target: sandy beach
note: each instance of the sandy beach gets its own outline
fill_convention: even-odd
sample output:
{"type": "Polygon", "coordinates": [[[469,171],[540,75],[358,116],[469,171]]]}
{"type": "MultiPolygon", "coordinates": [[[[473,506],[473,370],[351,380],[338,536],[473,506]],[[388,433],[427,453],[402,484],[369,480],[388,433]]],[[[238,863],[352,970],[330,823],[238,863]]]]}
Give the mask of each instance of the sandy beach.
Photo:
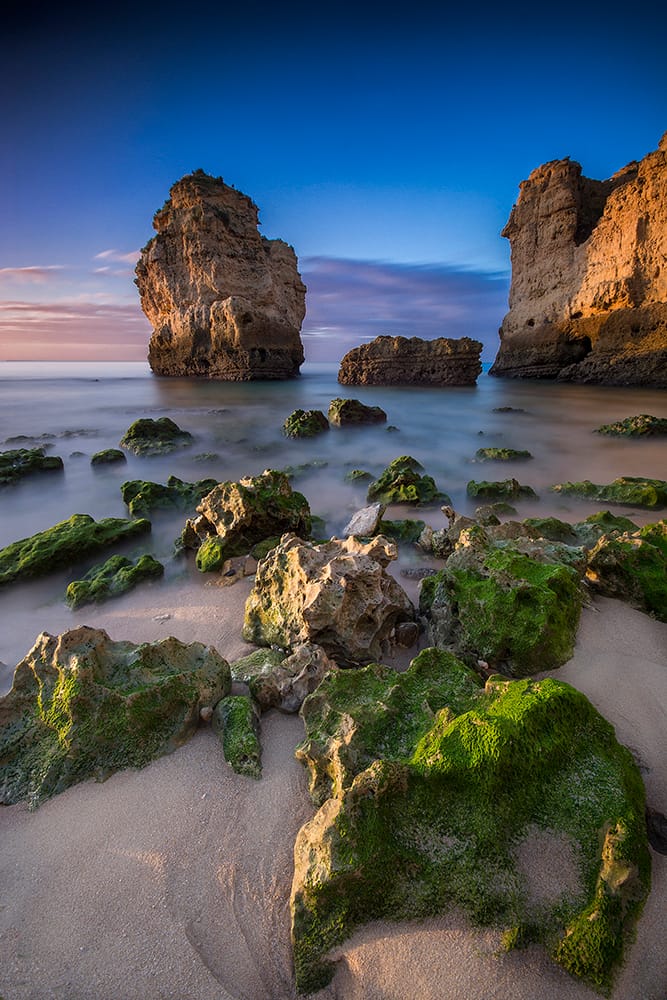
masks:
{"type": "MultiPolygon", "coordinates": [[[[307,795],[306,773],[292,756],[303,730],[299,718],[272,712],[262,718],[263,776],[260,782],[232,773],[212,732],[203,727],[186,746],[141,771],[117,773],[104,783],[83,782],[30,813],[23,804],[0,810],[1,947],[0,995],[6,1000],[286,1000],[295,996],[291,966],[288,901],[292,876],[292,848],[297,830],[314,812],[307,795]]],[[[334,953],[339,962],[335,978],[316,1000],[454,1000],[550,997],[577,1000],[596,996],[553,964],[539,948],[498,955],[499,933],[472,929],[455,912],[430,921],[406,925],[371,924],[334,953]]],[[[584,610],[574,657],[556,675],[582,689],[615,726],[619,738],[634,750],[643,770],[650,805],[667,812],[667,626],[614,601],[601,600],[584,610]]],[[[251,581],[228,588],[186,588],[175,603],[137,602],[128,597],[79,615],[80,621],[106,628],[113,638],[144,639],[168,634],[212,643],[230,660],[248,650],[240,637],[241,610],[251,581]]],[[[653,852],[653,887],[612,1000],[664,1000],[667,990],[667,858],[653,852]]]]}

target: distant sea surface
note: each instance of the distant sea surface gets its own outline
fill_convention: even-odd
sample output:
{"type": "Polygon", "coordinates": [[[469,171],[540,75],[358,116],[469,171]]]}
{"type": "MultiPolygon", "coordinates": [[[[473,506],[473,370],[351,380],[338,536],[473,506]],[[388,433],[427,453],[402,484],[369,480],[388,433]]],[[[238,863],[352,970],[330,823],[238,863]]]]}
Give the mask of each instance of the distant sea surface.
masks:
{"type": "MultiPolygon", "coordinates": [[[[342,387],[336,381],[338,365],[305,364],[298,379],[281,382],[232,383],[155,377],[145,363],[36,363],[0,362],[0,449],[42,445],[64,460],[64,473],[39,474],[0,490],[0,548],[80,512],[96,517],[128,516],[118,488],[125,479],[145,479],[164,483],[171,473],[186,481],[208,478],[232,480],[270,468],[306,465],[293,479],[293,486],[307,496],[313,513],[325,518],[327,535],[339,533],[353,512],[364,505],[366,485],[346,483],[344,474],[357,467],[376,475],[395,457],[408,454],[419,460],[460,513],[472,514],[476,504],[465,495],[468,480],[516,478],[536,489],[540,499],[516,503],[520,517],[552,515],[575,522],[601,506],[554,494],[549,487],[561,481],[587,479],[603,484],[621,475],[667,478],[667,442],[663,439],[632,440],[595,435],[597,426],[642,412],[667,418],[667,393],[650,389],[601,387],[496,379],[483,372],[474,388],[382,387],[342,387]],[[168,416],[194,436],[194,444],[169,456],[139,458],[127,452],[127,463],[95,468],[89,463],[93,452],[117,446],[124,432],[136,418],[168,416]],[[326,410],[335,396],[353,397],[386,410],[387,424],[357,428],[335,429],[309,440],[289,440],[280,433],[283,421],[295,408],[326,410]],[[530,450],[534,459],[521,462],[475,462],[475,451],[488,445],[530,450]]],[[[61,603],[65,621],[64,587],[112,551],[33,583],[3,587],[0,599],[0,690],[8,688],[14,666],[42,629],[39,609],[61,603]]],[[[154,512],[152,534],[129,548],[130,554],[148,550],[167,565],[164,586],[176,587],[183,578],[205,585],[191,558],[173,558],[173,545],[187,514],[154,512]]],[[[421,517],[437,528],[446,524],[438,505],[428,509],[392,508],[386,516],[421,517]]],[[[618,507],[614,509],[644,524],[661,514],[618,507]]],[[[425,562],[417,551],[401,554],[401,564],[425,562]]]]}

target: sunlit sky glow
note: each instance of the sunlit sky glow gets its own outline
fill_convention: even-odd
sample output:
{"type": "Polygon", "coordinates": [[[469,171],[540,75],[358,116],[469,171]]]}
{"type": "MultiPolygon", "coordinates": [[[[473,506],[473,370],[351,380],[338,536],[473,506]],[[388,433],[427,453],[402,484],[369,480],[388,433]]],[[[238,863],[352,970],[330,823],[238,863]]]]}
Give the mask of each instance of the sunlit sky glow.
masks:
{"type": "Polygon", "coordinates": [[[140,310],[132,274],[139,250],[153,233],[151,220],[175,179],[199,167],[230,182],[257,201],[264,236],[284,238],[295,247],[309,292],[303,334],[307,360],[338,360],[348,348],[380,333],[426,336],[478,336],[492,361],[507,300],[510,246],[499,236],[523,179],[542,162],[568,155],[582,163],[586,175],[603,178],[655,148],[667,125],[667,65],[663,49],[667,17],[664,11],[647,18],[619,3],[598,8],[476,4],[454,14],[443,5],[405,5],[398,13],[385,5],[291,5],[139,6],[40,8],[25,2],[11,5],[0,40],[3,136],[0,158],[0,359],[144,360],[150,329],[140,310]]]}

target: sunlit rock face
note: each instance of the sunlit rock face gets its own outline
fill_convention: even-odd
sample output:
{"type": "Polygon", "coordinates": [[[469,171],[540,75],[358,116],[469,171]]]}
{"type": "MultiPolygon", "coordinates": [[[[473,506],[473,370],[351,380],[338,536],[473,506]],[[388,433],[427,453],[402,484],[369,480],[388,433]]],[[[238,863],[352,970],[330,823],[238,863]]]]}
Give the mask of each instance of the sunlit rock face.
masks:
{"type": "Polygon", "coordinates": [[[153,328],[148,357],[152,370],[159,375],[206,377],[234,381],[287,378],[298,375],[304,356],[299,330],[305,314],[305,287],[299,275],[294,250],[281,240],[267,240],[258,231],[258,208],[249,197],[199,170],[173,184],[169,198],[152,220],[158,234],[145,245],[135,271],[142,307],[153,328]]]}
{"type": "Polygon", "coordinates": [[[503,233],[511,243],[512,277],[508,312],[500,330],[501,345],[491,373],[500,376],[561,379],[582,382],[667,386],[667,133],[656,152],[629,164],[605,182],[583,177],[580,165],[568,159],[552,161],[538,168],[520,186],[520,195],[503,233]]]}

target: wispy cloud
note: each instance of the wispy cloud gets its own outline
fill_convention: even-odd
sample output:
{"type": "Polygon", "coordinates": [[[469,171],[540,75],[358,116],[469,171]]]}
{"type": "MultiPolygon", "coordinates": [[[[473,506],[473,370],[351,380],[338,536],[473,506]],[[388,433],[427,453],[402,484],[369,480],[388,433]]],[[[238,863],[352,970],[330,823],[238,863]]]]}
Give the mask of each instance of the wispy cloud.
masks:
{"type": "Polygon", "coordinates": [[[98,260],[107,260],[115,262],[135,265],[139,259],[141,252],[138,250],[129,252],[125,252],[114,249],[107,249],[96,254],[94,259],[98,260]]]}
{"type": "Polygon", "coordinates": [[[43,284],[54,279],[58,273],[66,269],[61,265],[31,265],[33,266],[13,267],[8,267],[0,268],[0,281],[5,282],[16,282],[26,284],[43,284]]]}
{"type": "Polygon", "coordinates": [[[21,301],[0,301],[0,360],[145,360],[150,328],[138,304],[122,305],[76,299],[68,302],[36,303],[21,301]]]}

